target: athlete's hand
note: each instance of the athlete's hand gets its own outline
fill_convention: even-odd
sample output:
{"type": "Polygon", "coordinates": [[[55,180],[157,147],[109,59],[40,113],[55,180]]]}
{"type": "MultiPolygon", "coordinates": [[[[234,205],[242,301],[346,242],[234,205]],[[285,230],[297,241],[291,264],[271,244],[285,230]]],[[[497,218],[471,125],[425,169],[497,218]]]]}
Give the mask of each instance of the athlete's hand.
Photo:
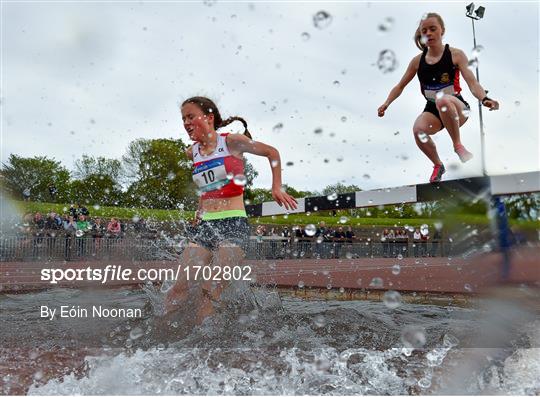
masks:
{"type": "Polygon", "coordinates": [[[272,195],[273,199],[277,202],[279,206],[285,206],[286,210],[296,209],[297,207],[297,200],[293,197],[287,193],[285,192],[280,188],[273,188],[272,191],[272,195]]]}
{"type": "Polygon", "coordinates": [[[386,103],[382,105],[378,108],[378,115],[379,117],[383,117],[388,107],[388,106],[386,103]]]}
{"type": "Polygon", "coordinates": [[[483,106],[488,107],[490,111],[497,110],[499,109],[499,105],[498,101],[491,99],[487,99],[482,102],[483,106]]]}

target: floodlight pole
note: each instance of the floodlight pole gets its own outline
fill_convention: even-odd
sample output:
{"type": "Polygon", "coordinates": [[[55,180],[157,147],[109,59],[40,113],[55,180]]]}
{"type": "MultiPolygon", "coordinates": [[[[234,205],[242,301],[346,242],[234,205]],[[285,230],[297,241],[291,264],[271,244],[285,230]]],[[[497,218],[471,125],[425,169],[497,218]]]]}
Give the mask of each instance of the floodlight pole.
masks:
{"type": "MultiPolygon", "coordinates": [[[[485,134],[483,121],[482,104],[481,100],[478,100],[479,116],[481,140],[481,151],[482,173],[486,177],[487,173],[485,157],[485,134]]],[[[473,15],[474,4],[472,2],[467,8],[466,16],[471,18],[472,23],[473,37],[473,41],[475,52],[476,74],[476,78],[478,82],[480,82],[478,61],[477,52],[476,48],[477,46],[475,34],[475,20],[479,20],[481,17],[473,15]]]]}

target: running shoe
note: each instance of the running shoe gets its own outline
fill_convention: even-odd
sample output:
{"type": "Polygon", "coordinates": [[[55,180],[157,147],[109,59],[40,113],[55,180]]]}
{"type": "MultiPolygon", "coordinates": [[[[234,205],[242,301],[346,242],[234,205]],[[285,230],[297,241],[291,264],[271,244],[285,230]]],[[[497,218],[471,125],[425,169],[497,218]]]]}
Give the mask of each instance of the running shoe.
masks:
{"type": "Polygon", "coordinates": [[[433,167],[433,171],[431,176],[430,179],[430,183],[436,183],[441,181],[442,176],[445,172],[445,168],[443,164],[438,164],[433,167]]]}
{"type": "Polygon", "coordinates": [[[458,145],[453,148],[458,155],[462,163],[464,163],[468,161],[473,158],[473,154],[466,149],[463,145],[458,145]]]}

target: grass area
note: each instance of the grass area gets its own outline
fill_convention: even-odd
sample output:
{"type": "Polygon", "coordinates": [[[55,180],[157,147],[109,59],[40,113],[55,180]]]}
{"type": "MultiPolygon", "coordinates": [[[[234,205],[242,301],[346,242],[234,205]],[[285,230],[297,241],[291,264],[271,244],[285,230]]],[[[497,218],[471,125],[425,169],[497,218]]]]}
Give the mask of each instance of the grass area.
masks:
{"type": "MultiPolygon", "coordinates": [[[[310,215],[302,214],[280,215],[256,218],[250,218],[250,223],[257,224],[278,225],[298,225],[317,224],[323,220],[330,227],[340,226],[367,227],[373,226],[386,227],[410,226],[418,227],[424,224],[432,225],[438,218],[384,218],[364,217],[358,218],[350,216],[347,210],[337,211],[337,216],[326,215],[319,213],[314,213],[310,215]],[[342,216],[347,218],[344,223],[339,222],[342,216]]],[[[136,217],[161,221],[170,221],[193,218],[195,212],[191,211],[168,210],[135,208],[88,206],[91,217],[98,217],[109,218],[114,217],[126,220],[130,220],[136,217]]],[[[21,213],[32,212],[40,212],[44,214],[52,211],[62,214],[68,211],[70,204],[62,204],[18,201],[13,201],[21,213]]],[[[489,225],[489,220],[486,216],[474,214],[452,214],[451,221],[467,224],[484,225],[489,225]]],[[[510,225],[530,230],[540,229],[540,221],[525,221],[510,219],[510,225]]]]}
{"type": "MultiPolygon", "coordinates": [[[[98,217],[109,218],[113,217],[126,220],[129,220],[136,216],[140,218],[151,219],[158,221],[170,221],[185,218],[193,218],[195,212],[191,211],[168,210],[137,208],[113,207],[101,206],[87,206],[91,217],[98,217]]],[[[60,214],[68,212],[70,205],[66,204],[14,201],[15,205],[22,213],[33,212],[40,212],[43,214],[53,211],[60,214]]]]}

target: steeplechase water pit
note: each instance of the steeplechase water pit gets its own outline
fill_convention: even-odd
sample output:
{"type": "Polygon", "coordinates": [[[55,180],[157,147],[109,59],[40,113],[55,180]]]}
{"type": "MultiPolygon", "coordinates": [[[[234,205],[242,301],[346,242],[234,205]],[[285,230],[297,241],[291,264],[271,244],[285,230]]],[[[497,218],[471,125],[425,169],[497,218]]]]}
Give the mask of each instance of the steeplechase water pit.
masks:
{"type": "MultiPolygon", "coordinates": [[[[2,261],[2,324],[10,324],[2,330],[2,391],[7,393],[50,394],[142,394],[412,394],[456,392],[476,393],[488,390],[526,394],[538,389],[537,378],[520,367],[537,363],[538,343],[538,299],[539,295],[538,244],[512,248],[500,246],[491,252],[452,252],[452,256],[386,258],[375,247],[363,257],[266,259],[248,258],[242,263],[252,267],[255,277],[251,283],[232,283],[215,315],[199,326],[190,325],[190,305],[172,316],[161,316],[163,297],[171,283],[144,283],[139,280],[80,281],[75,279],[59,281],[54,285],[40,277],[43,268],[80,269],[108,267],[123,271],[174,269],[177,264],[169,253],[159,260],[134,260],[127,257],[73,261],[2,261]],[[104,306],[112,315],[98,315],[104,306]]],[[[329,197],[315,197],[302,200],[298,211],[323,210],[431,200],[443,197],[491,195],[496,209],[498,195],[538,191],[538,173],[501,177],[476,178],[329,197]]],[[[281,213],[272,203],[248,208],[252,216],[281,213]]],[[[495,241],[504,241],[505,221],[494,210],[495,241]]]]}

